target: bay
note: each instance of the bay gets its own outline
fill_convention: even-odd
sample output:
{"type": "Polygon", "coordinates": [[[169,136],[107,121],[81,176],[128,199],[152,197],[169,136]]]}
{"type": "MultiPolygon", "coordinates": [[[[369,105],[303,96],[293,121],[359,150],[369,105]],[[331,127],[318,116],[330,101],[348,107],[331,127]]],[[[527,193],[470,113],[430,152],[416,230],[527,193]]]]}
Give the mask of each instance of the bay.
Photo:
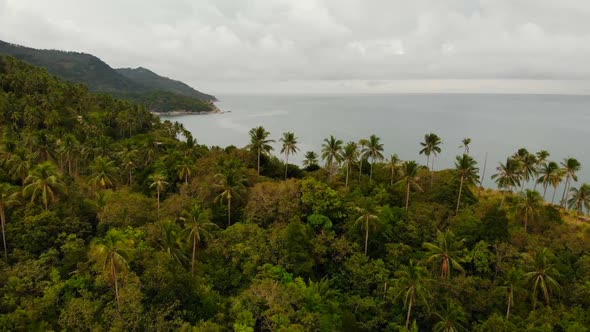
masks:
{"type": "MultiPolygon", "coordinates": [[[[177,116],[161,118],[184,124],[185,128],[191,131],[200,144],[245,147],[249,141],[248,130],[261,125],[271,132],[272,138],[278,141],[284,131],[293,131],[299,138],[300,153],[291,158],[293,162],[300,163],[305,152],[311,150],[319,153],[323,139],[332,135],[345,141],[356,140],[375,134],[383,139],[386,157],[395,152],[404,160],[416,160],[423,164],[427,161],[424,156],[418,154],[424,135],[432,131],[443,139],[442,152],[435,162],[435,169],[452,168],[455,157],[463,152],[460,147],[462,138],[469,136],[472,140],[470,151],[482,169],[486,152],[488,156],[486,176],[483,184],[492,188],[493,183],[489,178],[499,163],[523,146],[533,153],[545,148],[551,153],[550,160],[561,161],[567,157],[575,157],[583,164],[579,182],[590,182],[590,154],[588,147],[590,132],[590,96],[560,95],[472,94],[367,94],[363,95],[231,95],[217,96],[221,100],[216,104],[227,113],[222,114],[177,116]]],[[[275,154],[279,155],[280,145],[275,143],[275,154]]]]}

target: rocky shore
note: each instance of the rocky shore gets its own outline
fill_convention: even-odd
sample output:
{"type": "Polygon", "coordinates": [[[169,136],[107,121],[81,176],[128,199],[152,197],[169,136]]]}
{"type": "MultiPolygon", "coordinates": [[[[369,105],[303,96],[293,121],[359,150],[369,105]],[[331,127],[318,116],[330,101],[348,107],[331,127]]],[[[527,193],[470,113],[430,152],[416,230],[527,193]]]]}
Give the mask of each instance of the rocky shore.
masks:
{"type": "Polygon", "coordinates": [[[151,112],[152,114],[160,116],[173,116],[194,115],[204,115],[217,114],[221,114],[225,113],[224,111],[217,107],[214,103],[210,103],[212,110],[207,112],[201,111],[188,111],[182,110],[167,112],[151,112]]]}

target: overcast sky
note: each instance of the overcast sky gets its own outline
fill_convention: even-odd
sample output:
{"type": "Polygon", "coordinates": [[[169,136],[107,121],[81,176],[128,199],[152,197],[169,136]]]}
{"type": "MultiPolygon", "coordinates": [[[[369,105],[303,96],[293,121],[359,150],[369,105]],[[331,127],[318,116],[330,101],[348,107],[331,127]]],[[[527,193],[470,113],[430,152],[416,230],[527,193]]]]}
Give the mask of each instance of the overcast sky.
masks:
{"type": "Polygon", "coordinates": [[[33,47],[81,51],[96,55],[113,67],[146,67],[162,75],[181,80],[200,90],[214,94],[275,92],[279,93],[336,92],[471,92],[590,93],[590,0],[266,0],[171,0],[161,1],[139,0],[51,0],[0,0],[0,39],[33,47]]]}

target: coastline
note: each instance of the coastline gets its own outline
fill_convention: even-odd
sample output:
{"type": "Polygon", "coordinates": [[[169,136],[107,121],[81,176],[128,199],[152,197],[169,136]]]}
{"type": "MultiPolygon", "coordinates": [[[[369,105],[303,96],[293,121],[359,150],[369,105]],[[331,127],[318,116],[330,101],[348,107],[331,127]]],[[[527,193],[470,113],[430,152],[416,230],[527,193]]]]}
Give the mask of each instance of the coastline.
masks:
{"type": "Polygon", "coordinates": [[[200,111],[197,112],[180,110],[179,111],[163,112],[157,112],[152,111],[150,112],[154,115],[161,116],[167,116],[172,117],[176,116],[193,115],[203,115],[220,114],[224,114],[225,112],[218,107],[216,106],[214,102],[209,103],[211,104],[212,110],[208,112],[200,111]]]}

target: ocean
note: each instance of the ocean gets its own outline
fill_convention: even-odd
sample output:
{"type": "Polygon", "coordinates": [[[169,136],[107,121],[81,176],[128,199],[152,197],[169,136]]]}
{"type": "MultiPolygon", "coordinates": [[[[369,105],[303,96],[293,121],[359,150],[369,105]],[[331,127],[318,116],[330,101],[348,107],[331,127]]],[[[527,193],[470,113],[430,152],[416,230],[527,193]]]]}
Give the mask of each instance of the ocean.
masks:
{"type": "Polygon", "coordinates": [[[435,132],[443,139],[442,151],[435,161],[435,169],[452,168],[456,156],[462,154],[461,141],[465,136],[471,138],[470,153],[478,162],[481,171],[487,154],[487,171],[483,184],[488,187],[495,187],[490,178],[498,164],[522,147],[533,153],[543,149],[552,153],[549,159],[559,162],[568,157],[575,157],[583,164],[576,187],[583,182],[590,182],[590,96],[489,94],[366,94],[362,95],[287,95],[283,96],[237,95],[217,96],[220,100],[217,104],[226,114],[176,116],[163,118],[182,123],[194,136],[200,144],[243,147],[249,143],[248,130],[260,125],[266,128],[277,142],[274,153],[281,158],[279,140],[283,132],[293,131],[299,139],[300,153],[290,158],[290,162],[300,163],[306,151],[314,150],[319,154],[323,139],[333,135],[345,142],[358,140],[375,134],[383,140],[386,156],[396,153],[404,160],[415,160],[425,165],[426,157],[418,154],[425,133],[435,132]]]}

